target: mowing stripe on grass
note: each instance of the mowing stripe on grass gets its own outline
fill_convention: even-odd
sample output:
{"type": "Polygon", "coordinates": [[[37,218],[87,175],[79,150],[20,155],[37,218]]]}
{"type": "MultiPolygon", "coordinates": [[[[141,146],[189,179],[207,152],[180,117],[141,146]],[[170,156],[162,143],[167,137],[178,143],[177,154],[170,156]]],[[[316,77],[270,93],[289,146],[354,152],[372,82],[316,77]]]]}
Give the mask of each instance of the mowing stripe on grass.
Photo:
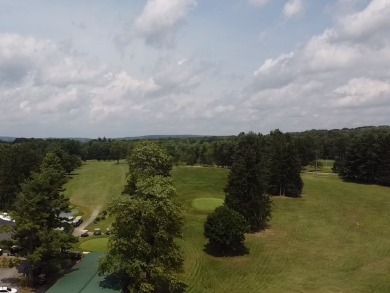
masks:
{"type": "Polygon", "coordinates": [[[192,202],[191,204],[194,209],[201,211],[205,211],[209,212],[215,210],[215,209],[223,204],[224,200],[219,198],[195,198],[192,202]]]}

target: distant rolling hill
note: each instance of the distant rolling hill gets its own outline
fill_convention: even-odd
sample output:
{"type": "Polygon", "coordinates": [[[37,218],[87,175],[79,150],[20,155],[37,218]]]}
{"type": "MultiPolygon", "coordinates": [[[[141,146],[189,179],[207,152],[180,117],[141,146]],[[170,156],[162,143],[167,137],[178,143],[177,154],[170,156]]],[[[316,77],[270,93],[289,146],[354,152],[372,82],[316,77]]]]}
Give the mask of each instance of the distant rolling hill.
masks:
{"type": "Polygon", "coordinates": [[[189,138],[204,137],[208,137],[208,135],[148,135],[144,136],[138,136],[130,137],[116,138],[119,140],[157,140],[161,139],[178,138],[189,138]]]}
{"type": "Polygon", "coordinates": [[[15,140],[15,137],[12,137],[0,136],[0,141],[9,142],[11,142],[15,140]]]}

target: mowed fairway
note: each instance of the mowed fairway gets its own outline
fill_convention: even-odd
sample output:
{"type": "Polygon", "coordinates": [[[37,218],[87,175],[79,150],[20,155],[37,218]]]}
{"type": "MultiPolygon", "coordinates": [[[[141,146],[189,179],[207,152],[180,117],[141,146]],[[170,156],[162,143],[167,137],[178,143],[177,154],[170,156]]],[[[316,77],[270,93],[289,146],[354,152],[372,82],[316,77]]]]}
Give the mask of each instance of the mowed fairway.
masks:
{"type": "Polygon", "coordinates": [[[206,241],[203,236],[203,225],[208,212],[193,208],[192,202],[196,198],[223,198],[223,187],[225,186],[228,170],[212,168],[193,168],[179,167],[172,172],[185,215],[186,224],[182,243],[185,261],[185,276],[191,292],[390,292],[390,188],[349,183],[342,182],[336,175],[307,174],[303,176],[305,186],[302,198],[296,199],[275,196],[273,215],[270,228],[264,232],[247,236],[247,244],[251,253],[245,256],[220,258],[209,256],[202,251],[206,241]]]}
{"type": "Polygon", "coordinates": [[[120,161],[120,165],[113,161],[109,162],[99,161],[88,161],[82,165],[82,167],[76,170],[74,175],[71,176],[73,177],[65,186],[66,190],[65,195],[70,198],[71,205],[73,206],[83,213],[84,219],[88,218],[94,209],[98,207],[102,210],[110,200],[111,201],[114,196],[120,194],[122,191],[126,181],[126,173],[128,170],[128,165],[126,161],[120,161]]]}

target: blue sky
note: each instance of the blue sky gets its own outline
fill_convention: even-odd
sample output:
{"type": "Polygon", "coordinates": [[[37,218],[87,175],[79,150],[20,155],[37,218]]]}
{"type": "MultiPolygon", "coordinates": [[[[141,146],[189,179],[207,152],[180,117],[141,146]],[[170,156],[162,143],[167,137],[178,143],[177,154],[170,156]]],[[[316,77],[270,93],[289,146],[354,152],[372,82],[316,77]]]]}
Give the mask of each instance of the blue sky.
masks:
{"type": "Polygon", "coordinates": [[[95,0],[71,1],[38,1],[0,0],[0,136],[71,137],[115,137],[157,134],[197,134],[218,135],[237,134],[242,131],[268,132],[277,128],[283,131],[298,131],[310,129],[325,129],[390,124],[390,0],[344,0],[322,1],[296,0],[190,0],[105,1],[95,0]]]}

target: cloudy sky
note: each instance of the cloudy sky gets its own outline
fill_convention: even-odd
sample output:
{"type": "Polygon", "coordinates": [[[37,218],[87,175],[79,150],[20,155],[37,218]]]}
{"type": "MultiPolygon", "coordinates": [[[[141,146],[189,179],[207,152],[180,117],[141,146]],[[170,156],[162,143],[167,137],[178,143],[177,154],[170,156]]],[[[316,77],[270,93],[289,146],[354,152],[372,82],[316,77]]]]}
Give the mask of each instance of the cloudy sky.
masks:
{"type": "Polygon", "coordinates": [[[237,134],[242,131],[267,132],[278,127],[283,131],[298,131],[316,128],[325,129],[390,124],[390,0],[384,0],[188,0],[66,0],[0,0],[0,136],[71,137],[117,137],[156,134],[197,134],[218,135],[237,134]]]}

